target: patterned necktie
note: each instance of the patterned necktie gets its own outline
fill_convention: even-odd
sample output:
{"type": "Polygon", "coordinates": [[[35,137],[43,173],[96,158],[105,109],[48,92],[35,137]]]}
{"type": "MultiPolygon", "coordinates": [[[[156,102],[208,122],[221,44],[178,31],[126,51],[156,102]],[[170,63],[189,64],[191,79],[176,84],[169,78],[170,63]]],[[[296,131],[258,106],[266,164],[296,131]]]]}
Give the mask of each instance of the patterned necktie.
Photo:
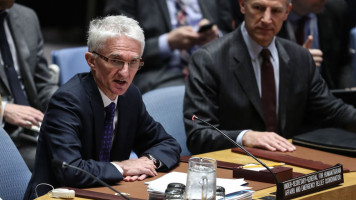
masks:
{"type": "Polygon", "coordinates": [[[177,26],[181,26],[188,25],[187,20],[187,15],[186,11],[185,6],[182,0],[176,0],[175,4],[177,12],[177,26]]]}
{"type": "MultiPolygon", "coordinates": [[[[185,26],[189,25],[187,19],[187,14],[185,5],[183,1],[181,0],[176,0],[175,3],[176,9],[177,27],[181,26],[185,26]]],[[[189,51],[187,50],[180,50],[180,60],[182,68],[187,68],[190,57],[191,56],[189,51]]]]}
{"type": "Polygon", "coordinates": [[[104,131],[102,144],[99,156],[99,161],[109,162],[110,160],[110,151],[112,142],[113,132],[113,124],[115,113],[115,102],[114,104],[113,102],[106,107],[105,108],[105,112],[106,114],[104,124],[104,131]]]}
{"type": "Polygon", "coordinates": [[[27,105],[29,105],[28,101],[25,95],[24,91],[21,87],[20,81],[18,77],[18,75],[14,66],[14,64],[9,46],[6,35],[4,25],[5,18],[6,18],[8,13],[4,12],[0,14],[0,49],[2,58],[4,63],[5,71],[10,87],[13,96],[16,104],[27,105]]]}
{"type": "Polygon", "coordinates": [[[276,132],[277,130],[276,108],[276,91],[274,73],[273,67],[270,58],[271,55],[269,50],[267,49],[263,49],[260,53],[263,59],[263,61],[261,67],[261,75],[262,97],[262,102],[264,114],[264,116],[266,124],[266,130],[276,132]]]}

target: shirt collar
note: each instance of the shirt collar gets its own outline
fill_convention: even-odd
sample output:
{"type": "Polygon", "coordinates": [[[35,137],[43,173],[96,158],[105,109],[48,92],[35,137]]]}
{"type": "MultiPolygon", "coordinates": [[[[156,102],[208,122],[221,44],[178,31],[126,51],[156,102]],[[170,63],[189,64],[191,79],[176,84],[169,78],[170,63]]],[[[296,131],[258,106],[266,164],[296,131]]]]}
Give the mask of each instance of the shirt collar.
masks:
{"type": "MultiPolygon", "coordinates": [[[[263,47],[254,41],[249,35],[245,27],[245,22],[243,22],[241,26],[241,30],[242,32],[243,38],[247,46],[251,59],[254,60],[258,57],[261,51],[264,47],[263,47]]],[[[275,36],[272,41],[267,48],[271,52],[277,52],[277,49],[275,43],[275,36]]],[[[272,53],[271,54],[272,59],[275,59],[275,55],[276,54],[272,53]]]]}
{"type": "Polygon", "coordinates": [[[110,103],[114,102],[112,103],[115,103],[115,108],[116,108],[118,97],[118,96],[116,97],[114,101],[113,101],[104,94],[100,89],[101,88],[98,88],[104,104],[104,107],[107,107],[110,103]]]}

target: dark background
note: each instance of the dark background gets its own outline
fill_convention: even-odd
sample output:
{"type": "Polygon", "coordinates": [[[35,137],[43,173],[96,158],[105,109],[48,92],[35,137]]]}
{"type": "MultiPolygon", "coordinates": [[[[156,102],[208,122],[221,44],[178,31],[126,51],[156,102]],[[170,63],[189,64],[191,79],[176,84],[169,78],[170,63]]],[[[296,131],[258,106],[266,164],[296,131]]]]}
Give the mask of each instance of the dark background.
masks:
{"type": "Polygon", "coordinates": [[[85,42],[86,31],[89,21],[94,18],[102,15],[102,12],[105,5],[106,1],[102,0],[64,0],[58,1],[38,0],[34,1],[22,0],[16,0],[15,2],[29,7],[35,10],[39,18],[41,26],[44,32],[44,37],[45,41],[50,42],[67,42],[71,43],[76,42],[82,43],[85,42]]]}
{"type": "MultiPolygon", "coordinates": [[[[42,29],[45,46],[45,54],[50,64],[50,52],[53,50],[69,47],[86,45],[86,33],[89,21],[96,17],[103,16],[103,11],[107,0],[63,0],[59,1],[43,0],[16,0],[15,2],[29,7],[35,10],[38,16],[42,29]]],[[[356,25],[356,0],[345,0],[349,4],[350,26],[353,27],[356,25]]],[[[229,0],[233,6],[237,5],[238,0],[229,0]]]]}
{"type": "Polygon", "coordinates": [[[33,1],[25,0],[15,0],[15,2],[33,9],[37,13],[42,30],[44,41],[44,50],[48,63],[51,64],[51,51],[53,50],[71,47],[86,45],[86,33],[90,20],[103,15],[103,11],[106,1],[104,0],[63,0],[59,1],[37,0],[33,1]]]}

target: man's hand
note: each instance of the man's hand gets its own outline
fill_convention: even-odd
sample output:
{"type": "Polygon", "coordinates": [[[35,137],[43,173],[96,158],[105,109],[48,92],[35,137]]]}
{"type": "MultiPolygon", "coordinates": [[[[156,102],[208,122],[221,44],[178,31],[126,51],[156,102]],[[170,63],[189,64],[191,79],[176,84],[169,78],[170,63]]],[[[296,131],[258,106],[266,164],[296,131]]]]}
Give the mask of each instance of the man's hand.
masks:
{"type": "Polygon", "coordinates": [[[171,49],[187,50],[191,48],[199,42],[200,36],[191,26],[182,26],[169,32],[167,36],[168,43],[171,49]]]}
{"type": "MultiPolygon", "coordinates": [[[[199,45],[203,45],[219,37],[219,34],[217,25],[213,25],[212,29],[199,33],[200,37],[198,44],[199,45]]],[[[205,19],[203,19],[198,23],[199,27],[210,23],[209,20],[205,19]]]]}
{"type": "Polygon", "coordinates": [[[256,147],[266,149],[272,151],[291,152],[297,149],[294,145],[293,145],[286,139],[273,132],[263,132],[251,131],[247,131],[243,137],[242,140],[243,145],[250,147],[256,147]]]}
{"type": "Polygon", "coordinates": [[[313,41],[313,37],[310,35],[309,34],[308,38],[303,45],[303,47],[308,49],[310,52],[313,58],[316,65],[316,67],[320,67],[323,60],[323,52],[319,49],[311,49],[311,45],[313,41]]]}
{"type": "Polygon", "coordinates": [[[137,159],[133,159],[127,160],[120,162],[113,162],[122,168],[123,170],[124,181],[130,181],[143,180],[151,175],[152,177],[157,175],[156,167],[153,162],[153,161],[144,156],[137,159]]]}
{"type": "Polygon", "coordinates": [[[22,127],[27,128],[31,128],[32,125],[39,126],[40,126],[40,122],[42,122],[44,115],[42,112],[36,109],[29,106],[18,105],[16,104],[7,103],[4,109],[4,118],[5,122],[6,122],[13,125],[22,127]]]}
{"type": "MultiPolygon", "coordinates": [[[[215,24],[212,28],[212,29],[199,33],[194,30],[193,27],[189,26],[182,26],[175,29],[171,31],[167,34],[167,37],[168,43],[171,49],[188,50],[195,46],[196,45],[202,45],[214,39],[218,38],[219,35],[218,28],[215,24]]],[[[199,22],[198,26],[200,27],[202,26],[210,23],[208,19],[203,19],[199,22]]]]}

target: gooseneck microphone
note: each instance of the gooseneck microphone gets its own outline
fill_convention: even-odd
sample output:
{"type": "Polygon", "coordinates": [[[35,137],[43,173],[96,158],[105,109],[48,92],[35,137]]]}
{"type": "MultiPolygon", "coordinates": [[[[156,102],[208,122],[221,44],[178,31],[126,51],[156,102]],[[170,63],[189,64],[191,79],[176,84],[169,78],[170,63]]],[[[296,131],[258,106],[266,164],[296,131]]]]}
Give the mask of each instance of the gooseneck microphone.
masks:
{"type": "Polygon", "coordinates": [[[220,133],[227,139],[236,146],[243,150],[245,153],[254,159],[269,171],[272,175],[276,184],[277,192],[278,190],[278,181],[275,175],[271,170],[271,169],[264,164],[264,163],[254,156],[244,148],[220,130],[211,124],[199,118],[195,115],[192,116],[192,121],[196,120],[195,119],[200,121],[208,125],[213,128],[220,133]]]}
{"type": "Polygon", "coordinates": [[[53,163],[58,166],[61,166],[63,168],[70,168],[81,171],[82,172],[86,174],[98,182],[102,185],[109,188],[110,189],[116,193],[120,194],[122,197],[128,200],[130,200],[130,199],[121,193],[117,190],[111,187],[111,186],[100,179],[92,174],[82,169],[75,166],[69,164],[63,161],[64,162],[57,160],[53,160],[53,163]]]}

